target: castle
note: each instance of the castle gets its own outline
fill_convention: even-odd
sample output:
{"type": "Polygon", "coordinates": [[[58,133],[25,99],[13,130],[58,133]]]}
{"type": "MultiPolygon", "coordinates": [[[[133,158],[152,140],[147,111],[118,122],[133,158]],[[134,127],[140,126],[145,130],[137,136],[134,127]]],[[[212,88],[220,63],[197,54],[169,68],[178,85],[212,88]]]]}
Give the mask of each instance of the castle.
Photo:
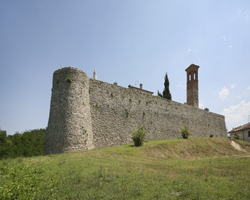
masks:
{"type": "Polygon", "coordinates": [[[56,70],[53,75],[53,84],[48,125],[45,144],[44,155],[87,150],[96,148],[100,148],[132,143],[131,134],[138,126],[142,126],[146,133],[147,140],[161,140],[173,138],[179,138],[181,129],[186,125],[192,133],[192,137],[208,137],[212,135],[219,137],[226,137],[227,133],[226,129],[224,116],[200,109],[199,110],[198,89],[198,70],[199,66],[192,64],[186,69],[187,77],[187,104],[183,104],[152,95],[152,93],[141,88],[136,88],[131,86],[127,88],[97,80],[95,70],[93,79],[89,78],[86,73],[76,68],[68,67],[56,70]]]}

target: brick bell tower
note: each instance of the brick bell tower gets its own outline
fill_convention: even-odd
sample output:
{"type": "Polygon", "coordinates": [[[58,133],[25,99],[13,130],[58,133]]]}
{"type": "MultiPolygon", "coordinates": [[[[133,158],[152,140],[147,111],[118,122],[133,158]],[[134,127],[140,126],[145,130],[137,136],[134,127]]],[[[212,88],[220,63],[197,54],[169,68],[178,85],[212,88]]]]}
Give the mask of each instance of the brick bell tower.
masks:
{"type": "Polygon", "coordinates": [[[193,106],[197,108],[199,108],[198,88],[198,70],[199,66],[192,64],[185,70],[187,73],[187,104],[193,106]]]}

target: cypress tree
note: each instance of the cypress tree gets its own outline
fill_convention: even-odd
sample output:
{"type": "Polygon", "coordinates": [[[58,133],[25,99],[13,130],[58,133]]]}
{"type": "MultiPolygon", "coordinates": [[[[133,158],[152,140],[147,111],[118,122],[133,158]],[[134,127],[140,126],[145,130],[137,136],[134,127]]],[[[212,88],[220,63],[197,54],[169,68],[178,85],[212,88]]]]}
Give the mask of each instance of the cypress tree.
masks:
{"type": "Polygon", "coordinates": [[[172,100],[172,98],[169,88],[169,82],[168,77],[166,72],[165,77],[165,81],[164,85],[165,87],[163,91],[163,95],[162,93],[163,98],[168,98],[166,99],[172,100]]]}

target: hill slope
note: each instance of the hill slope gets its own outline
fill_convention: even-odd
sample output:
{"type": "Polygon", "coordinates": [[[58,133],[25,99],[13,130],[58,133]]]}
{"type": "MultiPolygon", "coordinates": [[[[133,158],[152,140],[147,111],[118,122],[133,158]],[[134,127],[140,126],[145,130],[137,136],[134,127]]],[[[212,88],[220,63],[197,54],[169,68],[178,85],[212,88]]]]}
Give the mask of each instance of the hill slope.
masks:
{"type": "Polygon", "coordinates": [[[231,140],[226,138],[192,138],[187,140],[180,139],[148,142],[142,147],[135,147],[132,145],[125,145],[88,151],[64,154],[26,158],[9,159],[0,161],[0,199],[6,199],[10,198],[15,199],[74,199],[216,199],[221,198],[228,199],[232,198],[237,199],[249,199],[250,195],[250,172],[249,168],[250,160],[250,143],[240,141],[236,141],[245,151],[238,151],[231,144],[231,140]],[[239,155],[236,157],[225,157],[231,155],[239,155]]]}

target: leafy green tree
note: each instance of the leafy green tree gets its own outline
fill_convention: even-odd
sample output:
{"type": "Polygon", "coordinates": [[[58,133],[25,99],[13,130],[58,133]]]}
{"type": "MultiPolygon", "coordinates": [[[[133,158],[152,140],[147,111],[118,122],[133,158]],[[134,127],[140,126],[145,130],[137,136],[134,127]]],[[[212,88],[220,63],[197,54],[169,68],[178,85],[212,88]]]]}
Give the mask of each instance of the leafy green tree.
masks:
{"type": "Polygon", "coordinates": [[[0,158],[4,158],[13,157],[13,145],[11,141],[7,138],[7,134],[6,131],[4,131],[0,129],[0,158]]]}
{"type": "Polygon", "coordinates": [[[6,131],[1,131],[0,129],[0,158],[4,158],[8,157],[12,158],[22,156],[26,157],[43,155],[45,141],[46,133],[46,129],[34,129],[36,130],[31,130],[23,132],[22,134],[17,132],[14,135],[6,136],[6,131]]]}
{"type": "Polygon", "coordinates": [[[166,72],[165,77],[164,89],[163,92],[162,97],[167,99],[172,100],[172,98],[169,88],[169,82],[167,73],[166,72]]]}

